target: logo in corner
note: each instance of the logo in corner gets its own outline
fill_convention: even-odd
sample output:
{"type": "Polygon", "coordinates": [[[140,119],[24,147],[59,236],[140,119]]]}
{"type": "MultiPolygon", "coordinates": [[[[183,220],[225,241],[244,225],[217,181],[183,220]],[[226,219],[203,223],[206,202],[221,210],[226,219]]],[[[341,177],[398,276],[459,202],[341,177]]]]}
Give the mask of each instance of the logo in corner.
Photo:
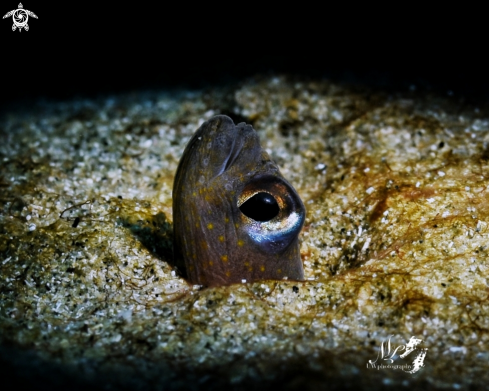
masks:
{"type": "Polygon", "coordinates": [[[386,368],[393,369],[400,369],[408,373],[413,374],[420,370],[424,365],[424,361],[428,348],[418,348],[418,346],[423,340],[413,337],[404,345],[400,345],[395,348],[391,346],[391,335],[387,340],[382,342],[380,351],[375,361],[370,360],[367,364],[367,368],[378,369],[382,369],[386,368]],[[411,364],[401,362],[393,365],[395,359],[398,358],[403,359],[415,351],[415,357],[411,364]],[[402,350],[405,353],[399,354],[402,350]]]}
{"type": "Polygon", "coordinates": [[[20,32],[23,28],[27,31],[30,29],[27,23],[29,16],[38,19],[37,15],[36,15],[31,11],[24,9],[22,3],[19,3],[18,8],[9,12],[3,16],[3,19],[8,18],[6,17],[12,16],[13,21],[12,30],[13,32],[18,28],[20,32]]]}

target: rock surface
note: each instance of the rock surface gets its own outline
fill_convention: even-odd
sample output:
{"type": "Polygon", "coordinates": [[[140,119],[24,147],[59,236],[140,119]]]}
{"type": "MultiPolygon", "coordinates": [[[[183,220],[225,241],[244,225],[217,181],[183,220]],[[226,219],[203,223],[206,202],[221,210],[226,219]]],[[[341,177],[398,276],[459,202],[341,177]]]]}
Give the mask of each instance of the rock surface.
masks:
{"type": "Polygon", "coordinates": [[[0,171],[0,334],[4,348],[0,355],[17,372],[23,357],[29,357],[26,370],[33,377],[63,369],[66,382],[74,379],[92,387],[128,389],[207,387],[264,387],[281,382],[291,389],[341,388],[345,386],[372,388],[397,386],[455,388],[488,384],[489,277],[488,254],[489,116],[485,108],[466,104],[458,99],[413,91],[390,93],[359,87],[281,77],[258,77],[240,84],[201,91],[149,92],[97,100],[44,103],[5,115],[1,120],[0,171]],[[217,114],[227,114],[237,122],[250,122],[260,135],[261,142],[302,197],[308,211],[301,238],[301,253],[307,282],[273,281],[211,289],[188,285],[172,267],[172,184],[178,161],[189,138],[203,121],[217,114]],[[400,359],[403,347],[411,336],[421,340],[415,351],[400,359]],[[420,353],[425,352],[424,365],[414,374],[406,372],[420,353]],[[405,364],[403,368],[378,367],[405,364]]]}

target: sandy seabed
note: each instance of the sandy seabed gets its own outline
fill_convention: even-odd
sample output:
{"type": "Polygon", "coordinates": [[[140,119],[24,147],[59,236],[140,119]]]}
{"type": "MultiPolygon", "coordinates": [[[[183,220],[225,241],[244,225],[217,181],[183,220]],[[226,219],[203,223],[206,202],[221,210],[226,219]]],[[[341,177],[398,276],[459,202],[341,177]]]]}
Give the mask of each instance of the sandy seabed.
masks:
{"type": "Polygon", "coordinates": [[[410,90],[395,93],[333,83],[326,80],[310,81],[289,77],[258,77],[237,84],[198,91],[144,92],[93,100],[42,103],[5,114],[0,121],[0,330],[2,362],[9,362],[15,375],[63,385],[70,382],[98,389],[264,388],[282,383],[284,389],[398,388],[462,388],[489,384],[489,268],[487,259],[489,232],[489,113],[487,108],[471,105],[458,98],[410,90]],[[301,196],[308,213],[300,239],[306,282],[270,281],[209,289],[190,285],[175,272],[172,260],[172,184],[177,165],[186,143],[201,123],[219,113],[253,125],[266,149],[301,196]],[[418,339],[415,350],[403,358],[399,357],[411,337],[418,339]],[[415,373],[409,373],[416,358],[423,354],[415,373]]]}

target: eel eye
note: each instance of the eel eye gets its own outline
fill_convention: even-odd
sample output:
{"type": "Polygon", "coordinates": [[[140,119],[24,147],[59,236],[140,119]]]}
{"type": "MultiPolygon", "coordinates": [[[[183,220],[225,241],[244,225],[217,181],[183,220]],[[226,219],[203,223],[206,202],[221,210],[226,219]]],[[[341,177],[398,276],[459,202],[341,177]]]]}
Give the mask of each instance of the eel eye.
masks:
{"type": "Polygon", "coordinates": [[[269,221],[276,217],[279,213],[280,209],[278,204],[276,200],[273,196],[268,193],[264,192],[259,192],[244,202],[239,208],[243,214],[252,219],[256,221],[263,222],[269,221]]]}
{"type": "Polygon", "coordinates": [[[291,243],[295,243],[304,221],[305,211],[303,204],[295,190],[281,177],[266,174],[250,179],[245,185],[237,200],[237,206],[241,214],[241,232],[247,235],[253,244],[266,254],[278,254],[285,250],[291,243]]]}

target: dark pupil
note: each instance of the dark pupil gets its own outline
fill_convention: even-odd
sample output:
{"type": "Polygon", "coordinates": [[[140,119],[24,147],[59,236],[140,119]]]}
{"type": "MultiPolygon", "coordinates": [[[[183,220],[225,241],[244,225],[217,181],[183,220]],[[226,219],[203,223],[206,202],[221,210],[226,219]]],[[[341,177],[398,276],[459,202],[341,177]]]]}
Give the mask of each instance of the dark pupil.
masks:
{"type": "Polygon", "coordinates": [[[272,219],[278,215],[279,211],[279,207],[274,197],[269,194],[264,192],[261,192],[256,194],[241,205],[240,208],[241,212],[250,218],[256,221],[268,221],[272,219]]]}

